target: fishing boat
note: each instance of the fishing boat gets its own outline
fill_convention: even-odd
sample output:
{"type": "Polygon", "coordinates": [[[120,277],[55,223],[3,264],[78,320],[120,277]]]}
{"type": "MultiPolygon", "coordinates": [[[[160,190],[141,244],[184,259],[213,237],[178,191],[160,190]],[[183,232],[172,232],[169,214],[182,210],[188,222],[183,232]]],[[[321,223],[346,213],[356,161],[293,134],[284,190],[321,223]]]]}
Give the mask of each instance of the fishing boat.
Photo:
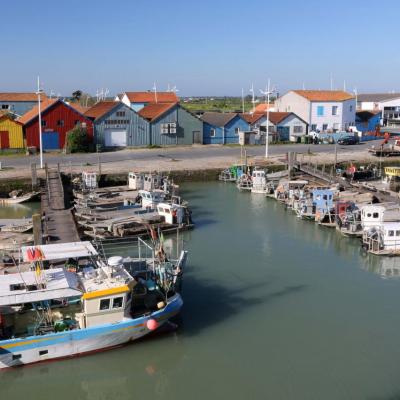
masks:
{"type": "Polygon", "coordinates": [[[265,196],[268,192],[268,188],[266,176],[266,170],[254,169],[252,173],[252,182],[251,193],[260,194],[264,194],[265,196]]]}
{"type": "Polygon", "coordinates": [[[40,192],[39,192],[33,191],[35,192],[30,192],[25,194],[19,195],[21,194],[12,194],[13,192],[10,193],[10,197],[8,198],[0,198],[0,204],[3,205],[8,205],[19,204],[27,202],[32,201],[38,198],[40,192]]]}
{"type": "Polygon", "coordinates": [[[236,185],[237,187],[240,191],[245,190],[249,190],[251,191],[253,185],[252,182],[252,178],[250,175],[246,174],[242,174],[238,179],[236,185]]]}
{"type": "Polygon", "coordinates": [[[32,270],[15,274],[0,275],[0,369],[8,368],[50,360],[78,356],[108,349],[136,340],[156,330],[178,314],[183,304],[180,292],[182,276],[187,257],[187,251],[182,251],[178,260],[168,260],[160,241],[153,247],[138,239],[138,246],[146,246],[152,256],[144,258],[139,248],[139,257],[124,259],[118,256],[101,259],[93,246],[88,242],[82,242],[22,247],[23,259],[32,264],[32,270]],[[64,267],[48,268],[52,263],[69,258],[64,267]],[[71,266],[71,258],[75,261],[71,266]]]}
{"type": "Polygon", "coordinates": [[[1,232],[22,233],[26,233],[30,232],[33,228],[32,218],[23,218],[21,219],[0,219],[0,230],[1,232]]]}

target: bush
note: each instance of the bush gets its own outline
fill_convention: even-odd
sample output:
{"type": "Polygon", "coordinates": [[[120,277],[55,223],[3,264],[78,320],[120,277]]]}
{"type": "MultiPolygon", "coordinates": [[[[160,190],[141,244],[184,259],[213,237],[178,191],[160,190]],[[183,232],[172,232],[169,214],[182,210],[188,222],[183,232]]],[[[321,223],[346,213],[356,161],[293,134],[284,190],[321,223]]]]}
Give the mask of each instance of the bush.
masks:
{"type": "Polygon", "coordinates": [[[86,128],[82,128],[79,124],[76,127],[66,133],[66,150],[68,153],[81,152],[89,152],[89,143],[88,136],[86,128]]]}

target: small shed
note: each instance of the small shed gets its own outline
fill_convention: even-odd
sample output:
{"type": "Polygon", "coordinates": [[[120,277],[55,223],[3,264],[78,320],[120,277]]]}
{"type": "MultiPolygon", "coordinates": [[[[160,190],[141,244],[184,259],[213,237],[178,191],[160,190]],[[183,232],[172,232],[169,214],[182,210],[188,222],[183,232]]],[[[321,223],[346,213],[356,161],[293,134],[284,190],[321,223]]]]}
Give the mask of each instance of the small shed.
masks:
{"type": "Polygon", "coordinates": [[[121,102],[107,101],[102,101],[97,103],[87,111],[85,112],[85,116],[90,118],[94,124],[94,137],[95,143],[105,147],[146,146],[150,144],[150,127],[149,122],[128,106],[121,102]]]}
{"type": "Polygon", "coordinates": [[[239,142],[240,132],[245,132],[249,131],[249,124],[240,114],[236,113],[207,112],[203,114],[202,119],[204,123],[203,128],[203,144],[238,144],[239,142]]]}
{"type": "Polygon", "coordinates": [[[203,140],[203,121],[184,108],[178,103],[153,103],[146,106],[139,111],[139,115],[150,123],[150,145],[183,145],[202,144],[203,140]]]}
{"type": "MultiPolygon", "coordinates": [[[[55,150],[64,148],[67,132],[73,129],[76,125],[81,124],[87,131],[89,141],[91,142],[93,137],[93,125],[92,121],[74,108],[59,99],[46,99],[41,102],[41,114],[42,136],[43,150],[55,150]]],[[[39,126],[39,113],[38,106],[36,106],[19,118],[18,121],[23,124],[27,143],[27,146],[31,146],[40,147],[39,126]]]]}
{"type": "Polygon", "coordinates": [[[6,149],[10,148],[13,149],[17,149],[24,148],[23,131],[23,125],[15,119],[13,114],[6,112],[0,111],[0,149],[6,149]]]}

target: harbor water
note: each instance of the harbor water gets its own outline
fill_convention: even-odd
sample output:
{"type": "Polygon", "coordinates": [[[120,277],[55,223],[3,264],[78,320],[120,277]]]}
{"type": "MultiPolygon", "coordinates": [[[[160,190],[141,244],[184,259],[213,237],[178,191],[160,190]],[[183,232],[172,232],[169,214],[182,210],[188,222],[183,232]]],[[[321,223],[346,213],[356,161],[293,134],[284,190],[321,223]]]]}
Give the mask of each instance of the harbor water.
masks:
{"type": "Polygon", "coordinates": [[[94,399],[229,399],[320,400],[339,399],[388,400],[400,398],[400,347],[396,344],[400,334],[400,280],[398,276],[400,260],[362,255],[359,240],[341,237],[334,229],[322,228],[313,223],[300,220],[278,203],[261,195],[238,192],[233,184],[213,183],[193,183],[185,186],[183,196],[191,204],[196,229],[181,236],[190,252],[189,264],[184,277],[184,306],[179,330],[156,335],[121,348],[85,357],[42,364],[0,372],[0,399],[10,400],[27,398],[47,400],[94,399]]]}

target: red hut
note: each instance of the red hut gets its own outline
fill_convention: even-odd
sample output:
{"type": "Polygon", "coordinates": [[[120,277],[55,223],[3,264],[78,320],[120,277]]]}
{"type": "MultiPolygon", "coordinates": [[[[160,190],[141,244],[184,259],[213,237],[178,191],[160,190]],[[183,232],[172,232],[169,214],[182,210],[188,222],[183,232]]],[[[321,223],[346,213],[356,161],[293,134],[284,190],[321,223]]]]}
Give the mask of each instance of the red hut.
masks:
{"type": "MultiPolygon", "coordinates": [[[[79,123],[84,127],[86,127],[90,142],[93,138],[93,124],[91,120],[87,118],[75,108],[67,104],[63,101],[59,99],[48,99],[41,102],[42,138],[43,150],[63,149],[66,139],[66,133],[75,127],[79,123]]],[[[35,107],[23,115],[17,120],[24,125],[25,136],[28,146],[40,147],[39,128],[38,119],[39,121],[38,108],[36,105],[35,107]]]]}

